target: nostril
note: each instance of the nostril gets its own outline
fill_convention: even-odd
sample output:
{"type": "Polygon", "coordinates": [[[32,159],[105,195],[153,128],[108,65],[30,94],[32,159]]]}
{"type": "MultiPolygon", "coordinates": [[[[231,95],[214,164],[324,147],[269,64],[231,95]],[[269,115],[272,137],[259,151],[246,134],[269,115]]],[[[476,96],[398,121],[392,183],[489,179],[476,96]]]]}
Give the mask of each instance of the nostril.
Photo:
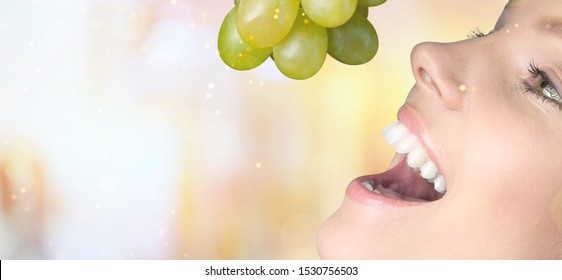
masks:
{"type": "Polygon", "coordinates": [[[459,63],[468,62],[465,57],[464,50],[460,48],[458,44],[421,43],[415,46],[411,55],[411,65],[416,84],[422,92],[426,92],[430,96],[434,96],[438,98],[443,106],[451,110],[460,110],[462,108],[466,94],[460,94],[467,92],[468,86],[460,87],[466,76],[463,68],[456,67],[459,63]]]}
{"type": "Polygon", "coordinates": [[[422,81],[431,89],[434,89],[434,84],[433,80],[428,72],[422,67],[420,67],[418,71],[418,75],[420,76],[422,81]]]}

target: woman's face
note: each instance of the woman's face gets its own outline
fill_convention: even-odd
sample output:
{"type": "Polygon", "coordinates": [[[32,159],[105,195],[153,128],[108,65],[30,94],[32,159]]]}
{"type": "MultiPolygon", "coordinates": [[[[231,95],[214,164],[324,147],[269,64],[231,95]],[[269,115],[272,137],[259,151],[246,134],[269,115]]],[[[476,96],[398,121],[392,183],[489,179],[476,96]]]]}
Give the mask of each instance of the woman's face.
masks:
{"type": "Polygon", "coordinates": [[[511,259],[562,258],[562,101],[558,95],[562,90],[562,0],[512,0],[506,7],[492,32],[488,35],[450,44],[423,43],[413,48],[411,62],[416,81],[398,115],[399,121],[412,133],[445,180],[446,194],[438,200],[418,202],[415,195],[405,194],[406,189],[424,188],[413,168],[407,167],[408,155],[397,155],[386,173],[358,178],[349,185],[342,206],[322,226],[318,236],[318,248],[321,258],[348,258],[405,259],[494,258],[511,259]],[[374,193],[361,185],[366,180],[377,186],[382,194],[374,193]],[[393,191],[389,190],[393,184],[400,186],[393,191]]]}

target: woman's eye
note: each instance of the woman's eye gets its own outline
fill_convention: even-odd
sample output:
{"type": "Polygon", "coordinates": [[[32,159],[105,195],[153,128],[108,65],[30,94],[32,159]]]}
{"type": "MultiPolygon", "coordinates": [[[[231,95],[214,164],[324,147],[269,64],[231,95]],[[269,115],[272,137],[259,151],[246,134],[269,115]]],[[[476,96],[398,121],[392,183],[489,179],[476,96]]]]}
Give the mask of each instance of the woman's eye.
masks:
{"type": "Polygon", "coordinates": [[[536,90],[538,94],[542,94],[543,96],[559,103],[562,103],[562,98],[555,88],[549,81],[545,80],[543,80],[535,90],[536,90]]]}
{"type": "Polygon", "coordinates": [[[535,97],[543,101],[547,102],[556,106],[562,111],[562,97],[560,94],[560,92],[554,84],[547,73],[540,68],[533,61],[529,64],[528,71],[531,76],[531,80],[527,84],[525,91],[532,94],[535,97]]]}

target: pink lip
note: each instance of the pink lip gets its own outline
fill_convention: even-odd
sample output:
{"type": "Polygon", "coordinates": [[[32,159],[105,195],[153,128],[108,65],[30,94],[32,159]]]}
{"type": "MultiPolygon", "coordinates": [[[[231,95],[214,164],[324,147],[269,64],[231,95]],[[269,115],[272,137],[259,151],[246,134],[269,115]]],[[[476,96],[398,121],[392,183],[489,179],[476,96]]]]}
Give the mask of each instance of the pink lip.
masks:
{"type": "MultiPolygon", "coordinates": [[[[378,207],[407,207],[424,205],[432,202],[421,202],[402,200],[392,198],[377,194],[366,189],[362,184],[365,181],[371,179],[373,175],[367,175],[354,179],[348,186],[345,196],[354,201],[364,205],[378,207]]],[[[438,167],[441,170],[439,162],[437,160],[435,155],[424,140],[427,134],[426,129],[422,122],[412,108],[405,104],[400,109],[398,113],[398,120],[409,129],[411,133],[414,133],[423,147],[428,154],[428,156],[438,167]]]]}

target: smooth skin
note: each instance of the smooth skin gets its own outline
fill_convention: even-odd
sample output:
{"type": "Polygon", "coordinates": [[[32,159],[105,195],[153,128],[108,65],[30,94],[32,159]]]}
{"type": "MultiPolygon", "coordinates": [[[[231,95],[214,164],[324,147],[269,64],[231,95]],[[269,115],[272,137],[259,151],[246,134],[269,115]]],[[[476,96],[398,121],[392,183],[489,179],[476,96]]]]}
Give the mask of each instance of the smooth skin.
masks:
{"type": "Polygon", "coordinates": [[[545,87],[555,93],[561,93],[562,85],[562,0],[513,0],[508,3],[491,34],[454,43],[421,43],[412,50],[411,63],[416,82],[405,102],[425,127],[423,138],[439,160],[447,181],[448,192],[442,199],[415,207],[374,207],[358,203],[346,197],[341,206],[323,225],[319,232],[317,242],[320,257],[328,259],[562,259],[562,105],[551,97],[543,95],[545,87]],[[534,65],[550,78],[550,82],[529,71],[534,65]]]}

